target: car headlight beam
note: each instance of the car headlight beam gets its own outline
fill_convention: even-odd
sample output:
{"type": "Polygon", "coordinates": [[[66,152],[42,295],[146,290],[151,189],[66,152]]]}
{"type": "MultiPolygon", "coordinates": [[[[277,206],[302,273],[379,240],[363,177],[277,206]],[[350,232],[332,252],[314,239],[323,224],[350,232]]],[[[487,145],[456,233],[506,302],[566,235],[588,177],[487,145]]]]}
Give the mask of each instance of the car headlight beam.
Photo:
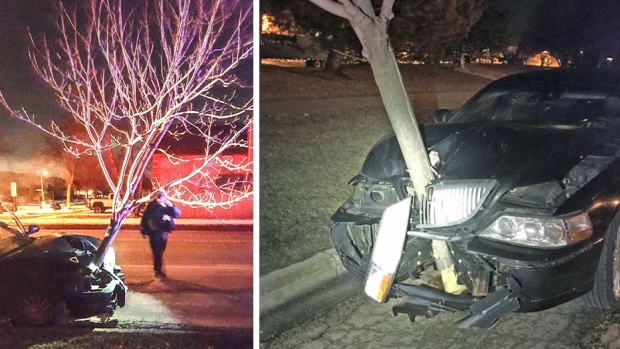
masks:
{"type": "Polygon", "coordinates": [[[114,248],[110,247],[106,253],[104,257],[103,265],[103,269],[107,270],[111,273],[114,273],[114,268],[116,264],[116,261],[114,248]]]}
{"type": "Polygon", "coordinates": [[[480,237],[506,242],[511,244],[542,248],[552,248],[566,246],[577,242],[587,238],[592,235],[592,226],[589,217],[586,213],[580,213],[562,217],[525,217],[513,215],[503,215],[499,217],[488,227],[479,234],[480,237]]]}

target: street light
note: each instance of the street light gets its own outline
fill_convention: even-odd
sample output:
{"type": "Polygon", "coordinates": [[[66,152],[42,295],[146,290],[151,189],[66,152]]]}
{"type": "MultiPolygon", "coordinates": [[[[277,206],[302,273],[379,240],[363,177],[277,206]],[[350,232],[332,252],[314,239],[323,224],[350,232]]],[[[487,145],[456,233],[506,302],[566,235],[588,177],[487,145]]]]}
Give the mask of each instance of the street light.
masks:
{"type": "Polygon", "coordinates": [[[41,194],[42,192],[41,199],[42,197],[41,206],[43,209],[44,207],[45,200],[44,195],[43,178],[43,177],[48,175],[47,171],[43,170],[41,173],[40,179],[41,181],[41,194]]]}

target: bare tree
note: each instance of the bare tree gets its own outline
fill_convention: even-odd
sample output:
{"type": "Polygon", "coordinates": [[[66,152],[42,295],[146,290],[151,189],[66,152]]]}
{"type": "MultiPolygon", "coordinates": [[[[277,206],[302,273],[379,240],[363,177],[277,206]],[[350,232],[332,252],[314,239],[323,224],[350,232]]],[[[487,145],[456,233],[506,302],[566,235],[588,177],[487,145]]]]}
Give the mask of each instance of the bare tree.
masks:
{"type": "Polygon", "coordinates": [[[392,8],[394,0],[384,0],[379,14],[375,14],[375,11],[370,0],[309,0],[325,10],[348,20],[362,44],[364,57],[368,59],[389,118],[404,156],[405,161],[409,169],[413,184],[418,196],[424,192],[424,188],[433,177],[428,159],[411,104],[402,81],[395,57],[389,44],[387,32],[388,21],[393,17],[392,8]]]}
{"type": "MultiPolygon", "coordinates": [[[[383,0],[377,15],[370,0],[309,0],[325,10],[348,20],[362,44],[363,48],[362,54],[366,57],[372,69],[385,108],[407,165],[417,198],[421,200],[426,186],[434,177],[426,150],[415,117],[414,112],[405,89],[395,58],[389,43],[387,31],[389,21],[393,16],[392,8],[395,0],[383,0]]],[[[446,243],[442,241],[433,241],[433,249],[436,262],[443,275],[445,270],[449,270],[452,264],[446,243]]],[[[449,292],[459,292],[460,287],[456,284],[456,275],[452,269],[451,278],[443,278],[444,288],[449,292]]]]}
{"type": "Polygon", "coordinates": [[[116,195],[112,211],[112,218],[96,257],[99,266],[126,217],[139,205],[150,200],[157,190],[165,190],[172,200],[196,207],[212,208],[229,205],[252,195],[251,186],[218,186],[218,169],[241,171],[248,170],[252,162],[226,160],[220,155],[228,149],[249,146],[243,135],[251,125],[252,98],[250,84],[240,78],[241,64],[252,55],[252,6],[250,0],[158,0],[154,1],[86,0],[70,8],[59,1],[57,21],[58,36],[39,41],[32,37],[31,62],[38,75],[54,90],[59,102],[81,128],[82,132],[70,132],[53,122],[46,126],[22,109],[11,108],[1,94],[0,101],[12,114],[61,141],[66,151],[76,156],[91,155],[96,157],[109,186],[116,195]],[[202,155],[192,159],[192,170],[170,182],[154,183],[152,195],[141,198],[135,198],[135,192],[154,154],[161,153],[172,163],[189,161],[170,151],[171,142],[182,141],[186,136],[201,143],[202,155]],[[115,166],[110,166],[110,153],[117,160],[115,166]],[[194,188],[191,192],[186,187],[188,181],[194,188]]]}

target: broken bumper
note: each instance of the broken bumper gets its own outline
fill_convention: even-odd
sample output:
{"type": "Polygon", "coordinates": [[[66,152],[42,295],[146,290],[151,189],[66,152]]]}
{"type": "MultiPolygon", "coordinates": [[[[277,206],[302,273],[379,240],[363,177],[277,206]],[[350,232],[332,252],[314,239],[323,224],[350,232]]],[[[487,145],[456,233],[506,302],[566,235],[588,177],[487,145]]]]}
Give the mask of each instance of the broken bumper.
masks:
{"type": "Polygon", "coordinates": [[[109,278],[107,283],[103,285],[91,285],[89,290],[73,293],[67,300],[67,307],[70,311],[73,317],[78,318],[83,318],[105,313],[110,315],[115,311],[117,307],[124,307],[126,300],[126,296],[128,289],[124,282],[124,274],[121,273],[117,274],[111,273],[105,270],[102,270],[109,278]]]}
{"type": "MultiPolygon", "coordinates": [[[[539,256],[540,260],[532,261],[532,256],[522,255],[523,259],[502,258],[486,254],[487,258],[495,259],[495,264],[500,266],[492,275],[497,285],[492,293],[484,297],[474,297],[469,294],[455,296],[431,287],[397,284],[392,287],[393,294],[405,298],[404,302],[395,306],[393,310],[395,314],[402,313],[407,314],[412,320],[417,316],[433,317],[438,311],[447,311],[461,313],[466,315],[457,322],[457,326],[463,328],[472,327],[485,328],[491,325],[502,316],[511,312],[529,312],[545,310],[579,297],[591,290],[602,244],[593,243],[576,250],[563,251],[559,250],[548,252],[556,257],[554,258],[539,256]]],[[[495,249],[496,253],[507,255],[520,256],[513,251],[499,251],[495,249]]],[[[471,244],[474,248],[483,249],[481,245],[471,244]]],[[[456,265],[458,266],[459,255],[455,253],[456,265]]],[[[462,274],[468,270],[461,270],[462,274]]]]}
{"type": "MultiPolygon", "coordinates": [[[[482,297],[475,297],[468,293],[457,296],[446,293],[439,289],[427,286],[405,284],[402,277],[398,277],[391,289],[391,295],[404,298],[404,302],[394,307],[394,313],[405,313],[411,318],[418,316],[430,317],[441,311],[459,312],[465,316],[458,323],[459,327],[488,327],[502,316],[511,312],[531,312],[547,309],[577,298],[591,290],[602,246],[602,241],[584,242],[578,247],[574,246],[549,250],[535,250],[478,238],[468,241],[448,241],[452,247],[455,269],[463,275],[475,270],[476,262],[463,263],[473,257],[488,265],[489,293],[482,297]]],[[[379,225],[372,219],[363,219],[340,211],[332,217],[330,233],[332,241],[341,260],[346,269],[361,278],[365,278],[370,262],[370,253],[361,253],[359,237],[355,241],[352,237],[355,228],[359,236],[373,236],[379,225]]],[[[408,239],[418,239],[419,252],[408,254],[404,252],[401,264],[407,263],[411,266],[432,262],[430,251],[431,237],[425,239],[418,236],[409,236],[408,239]]],[[[373,240],[368,240],[368,244],[374,244],[373,240]]]]}

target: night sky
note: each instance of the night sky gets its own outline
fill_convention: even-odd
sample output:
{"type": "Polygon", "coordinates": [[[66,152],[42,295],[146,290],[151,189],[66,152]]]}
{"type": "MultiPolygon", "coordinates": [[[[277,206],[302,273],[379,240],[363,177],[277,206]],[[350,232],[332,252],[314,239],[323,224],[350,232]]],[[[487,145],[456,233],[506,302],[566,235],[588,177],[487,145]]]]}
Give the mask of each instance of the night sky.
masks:
{"type": "MultiPolygon", "coordinates": [[[[50,118],[61,114],[62,112],[55,102],[51,93],[32,71],[28,58],[28,49],[29,45],[27,33],[28,27],[36,36],[49,31],[52,25],[50,11],[52,0],[1,0],[0,5],[0,89],[11,104],[15,107],[24,107],[44,122],[48,123],[50,118]]],[[[35,172],[44,166],[51,171],[55,164],[33,164],[32,158],[45,152],[48,147],[40,131],[22,121],[9,117],[8,112],[1,108],[0,113],[0,151],[2,155],[0,159],[0,171],[29,172],[35,172]]]]}

